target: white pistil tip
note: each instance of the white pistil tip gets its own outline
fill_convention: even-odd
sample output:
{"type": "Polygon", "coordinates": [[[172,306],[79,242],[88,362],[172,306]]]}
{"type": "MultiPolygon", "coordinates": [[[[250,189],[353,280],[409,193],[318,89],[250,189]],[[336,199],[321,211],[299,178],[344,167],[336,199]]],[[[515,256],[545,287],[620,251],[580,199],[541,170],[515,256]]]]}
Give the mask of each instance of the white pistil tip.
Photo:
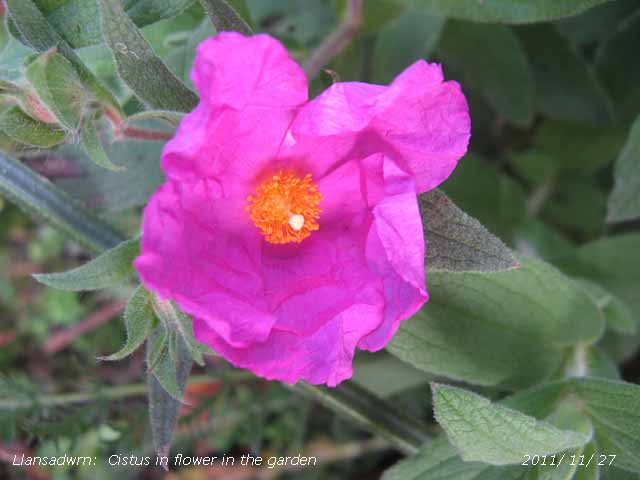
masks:
{"type": "Polygon", "coordinates": [[[298,214],[294,214],[289,217],[289,224],[293,230],[298,231],[299,231],[303,228],[305,221],[305,219],[303,215],[298,214]]]}

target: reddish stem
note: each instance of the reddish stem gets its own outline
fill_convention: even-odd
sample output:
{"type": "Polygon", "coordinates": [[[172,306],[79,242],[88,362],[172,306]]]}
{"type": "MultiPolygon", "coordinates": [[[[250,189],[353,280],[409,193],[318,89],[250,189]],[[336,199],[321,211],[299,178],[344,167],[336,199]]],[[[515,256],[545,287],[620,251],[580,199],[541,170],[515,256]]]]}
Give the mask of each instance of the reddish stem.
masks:
{"type": "Polygon", "coordinates": [[[43,351],[48,355],[52,355],[63,349],[71,343],[78,337],[95,329],[104,324],[120,312],[124,307],[126,303],[123,299],[106,304],[73,326],[57,332],[50,336],[43,346],[43,351]]]}
{"type": "Polygon", "coordinates": [[[166,141],[173,138],[173,134],[168,132],[132,127],[125,127],[123,134],[124,137],[133,139],[150,140],[157,140],[166,141]]]}

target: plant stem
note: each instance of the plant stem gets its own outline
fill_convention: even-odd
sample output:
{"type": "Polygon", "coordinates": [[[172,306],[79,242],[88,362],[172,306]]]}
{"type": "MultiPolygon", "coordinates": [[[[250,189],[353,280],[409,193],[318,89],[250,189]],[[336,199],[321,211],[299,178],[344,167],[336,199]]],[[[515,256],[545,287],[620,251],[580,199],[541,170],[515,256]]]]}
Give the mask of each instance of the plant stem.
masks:
{"type": "Polygon", "coordinates": [[[408,417],[383,400],[378,398],[353,382],[346,382],[335,388],[319,387],[300,382],[293,387],[293,388],[318,400],[327,407],[339,413],[385,438],[394,446],[407,454],[412,454],[417,452],[421,445],[430,439],[427,426],[418,420],[408,417]]]}
{"type": "Polygon", "coordinates": [[[350,43],[357,33],[360,27],[362,20],[362,16],[363,0],[347,0],[347,11],[344,20],[311,54],[308,60],[305,62],[304,69],[308,77],[312,78],[318,74],[321,70],[350,43]]]}
{"type": "Polygon", "coordinates": [[[111,248],[125,240],[124,236],[100,219],[46,179],[37,174],[19,161],[0,152],[0,194],[12,201],[30,215],[49,223],[94,252],[98,252],[111,248]]]}
{"type": "Polygon", "coordinates": [[[123,137],[131,139],[167,141],[173,138],[173,133],[133,127],[126,127],[123,133],[123,137]]]}
{"type": "MultiPolygon", "coordinates": [[[[85,403],[99,399],[104,399],[115,400],[129,397],[144,396],[147,394],[148,383],[140,383],[136,384],[108,387],[102,388],[94,391],[69,393],[53,395],[42,395],[37,397],[32,400],[4,400],[0,399],[0,411],[7,410],[17,410],[29,408],[38,405],[44,407],[57,407],[75,404],[85,403]]],[[[209,383],[220,379],[209,375],[194,375],[188,380],[188,385],[196,385],[209,383]]],[[[237,372],[244,375],[238,375],[238,378],[256,378],[251,375],[244,372],[237,372]]]]}

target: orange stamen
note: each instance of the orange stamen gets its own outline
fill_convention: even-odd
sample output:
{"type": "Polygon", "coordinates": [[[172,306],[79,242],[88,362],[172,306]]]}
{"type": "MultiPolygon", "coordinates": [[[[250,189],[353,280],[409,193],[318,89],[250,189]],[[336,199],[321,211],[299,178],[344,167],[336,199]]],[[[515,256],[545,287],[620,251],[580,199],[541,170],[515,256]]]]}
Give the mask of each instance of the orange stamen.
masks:
{"type": "Polygon", "coordinates": [[[247,196],[248,204],[246,208],[251,219],[268,242],[276,244],[284,244],[292,242],[300,242],[311,234],[311,232],[320,229],[317,221],[321,211],[318,206],[322,197],[312,179],[310,173],[301,178],[290,172],[280,171],[257,187],[255,195],[247,196]]]}

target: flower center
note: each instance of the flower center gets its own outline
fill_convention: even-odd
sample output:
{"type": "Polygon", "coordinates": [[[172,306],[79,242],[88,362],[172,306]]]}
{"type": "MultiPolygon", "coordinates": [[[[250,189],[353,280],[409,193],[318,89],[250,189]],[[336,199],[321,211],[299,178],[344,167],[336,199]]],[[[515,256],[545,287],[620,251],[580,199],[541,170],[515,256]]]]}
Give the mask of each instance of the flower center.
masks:
{"type": "Polygon", "coordinates": [[[301,178],[290,172],[280,171],[260,184],[257,188],[255,194],[247,197],[248,203],[246,207],[251,219],[268,242],[276,244],[283,244],[293,242],[300,242],[311,234],[311,232],[320,229],[317,221],[321,211],[318,207],[322,197],[312,179],[310,173],[301,178]]]}

